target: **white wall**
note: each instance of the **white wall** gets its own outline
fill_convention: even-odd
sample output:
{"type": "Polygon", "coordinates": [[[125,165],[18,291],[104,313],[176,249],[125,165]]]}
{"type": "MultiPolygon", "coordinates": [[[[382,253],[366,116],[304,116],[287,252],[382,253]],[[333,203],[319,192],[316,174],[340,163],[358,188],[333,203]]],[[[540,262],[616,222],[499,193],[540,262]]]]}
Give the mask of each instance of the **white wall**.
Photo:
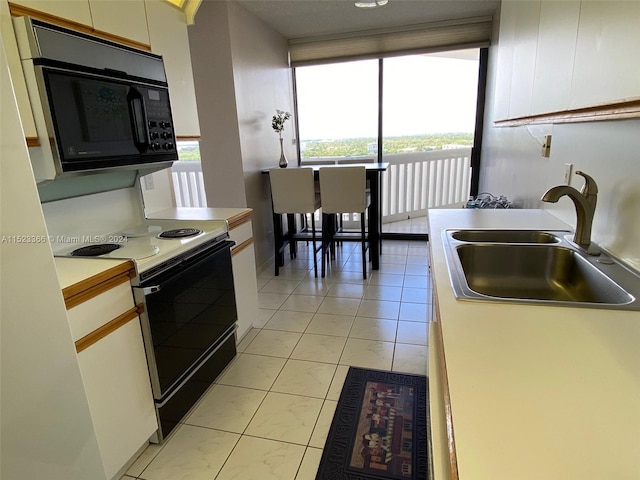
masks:
{"type": "MultiPolygon", "coordinates": [[[[1,446],[0,475],[3,479],[23,479],[80,480],[104,478],[101,460],[60,288],[49,243],[38,239],[46,238],[47,233],[8,71],[4,48],[0,44],[0,159],[0,238],[4,239],[0,244],[0,340],[1,367],[0,404],[0,442],[1,446]],[[13,242],[13,236],[23,236],[33,241],[25,243],[13,242]]],[[[8,15],[7,0],[0,0],[1,15],[8,15]]]]}
{"type": "Polygon", "coordinates": [[[141,196],[138,186],[134,187],[61,200],[42,204],[42,208],[50,235],[55,236],[60,235],[67,236],[102,235],[108,232],[115,232],[140,223],[142,216],[141,196]]]}
{"type": "MultiPolygon", "coordinates": [[[[209,207],[249,207],[254,209],[253,226],[256,264],[262,267],[273,255],[273,230],[267,177],[261,173],[262,169],[276,166],[280,157],[279,139],[271,128],[271,119],[276,109],[293,112],[291,72],[288,66],[288,47],[286,39],[236,2],[203,2],[195,19],[195,25],[189,27],[190,44],[202,138],[201,149],[204,180],[209,207]]],[[[295,147],[292,141],[292,127],[285,130],[285,152],[291,163],[296,163],[295,147]]]]}
{"type": "MultiPolygon", "coordinates": [[[[528,2],[504,1],[499,27],[497,22],[490,57],[480,184],[480,190],[505,195],[529,208],[543,207],[575,227],[575,208],[567,197],[554,204],[539,202],[547,188],[563,183],[565,163],[572,163],[574,170],[583,170],[595,179],[599,188],[598,202],[594,222],[592,239],[640,271],[640,183],[638,168],[640,161],[640,119],[599,122],[496,128],[493,121],[505,118],[510,112],[516,115],[543,111],[549,99],[539,91],[552,85],[563,90],[559,102],[565,102],[567,107],[588,104],[594,97],[585,86],[595,77],[591,88],[597,90],[599,100],[613,100],[620,95],[630,95],[628,64],[597,63],[604,53],[597,50],[608,41],[607,33],[593,28],[576,28],[576,15],[580,14],[580,25],[598,23],[608,25],[607,31],[614,31],[618,42],[626,38],[625,45],[630,48],[640,40],[637,25],[640,20],[637,2],[613,2],[612,17],[607,24],[607,8],[594,8],[596,2],[582,2],[577,13],[574,2],[564,2],[564,9],[552,2],[528,2]],[[540,54],[536,62],[536,52],[549,50],[548,45],[554,45],[555,49],[573,69],[553,68],[558,62],[545,62],[540,54]],[[594,48],[590,70],[593,75],[584,72],[584,45],[597,45],[599,36],[602,45],[594,48]],[[543,158],[540,153],[543,136],[548,133],[553,135],[550,158],[543,158]],[[618,93],[616,84],[609,84],[603,92],[602,78],[606,77],[623,79],[623,93],[618,93]],[[628,8],[628,17],[637,19],[630,23],[620,24],[621,12],[628,8]],[[527,48],[534,60],[534,68],[520,57],[527,48]],[[556,9],[552,23],[544,12],[551,6],[556,9]],[[513,21],[515,17],[526,18],[526,28],[513,21]],[[580,59],[576,55],[576,45],[580,46],[580,59]]],[[[574,175],[571,185],[579,189],[582,185],[582,179],[574,175]]],[[[640,97],[640,84],[635,76],[636,96],[640,97]]]]}

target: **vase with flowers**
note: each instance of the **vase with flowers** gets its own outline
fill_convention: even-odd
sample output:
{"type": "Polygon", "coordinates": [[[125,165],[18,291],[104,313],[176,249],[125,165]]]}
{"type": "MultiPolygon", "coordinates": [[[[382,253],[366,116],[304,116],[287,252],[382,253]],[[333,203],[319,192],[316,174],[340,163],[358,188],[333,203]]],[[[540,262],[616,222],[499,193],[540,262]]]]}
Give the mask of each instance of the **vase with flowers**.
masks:
{"type": "Polygon", "coordinates": [[[278,110],[276,110],[276,114],[272,118],[272,127],[275,132],[278,133],[280,142],[281,152],[279,163],[280,168],[286,168],[288,164],[287,160],[284,153],[283,144],[282,132],[284,131],[284,123],[292,116],[289,112],[278,110]]]}

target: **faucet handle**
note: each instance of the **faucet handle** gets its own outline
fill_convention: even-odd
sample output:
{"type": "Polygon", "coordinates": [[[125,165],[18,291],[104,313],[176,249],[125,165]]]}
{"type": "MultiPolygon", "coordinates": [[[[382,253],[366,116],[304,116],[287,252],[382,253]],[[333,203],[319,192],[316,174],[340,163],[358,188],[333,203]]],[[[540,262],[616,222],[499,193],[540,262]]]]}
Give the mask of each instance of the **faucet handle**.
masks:
{"type": "Polygon", "coordinates": [[[585,183],[580,191],[580,193],[586,197],[592,195],[597,195],[598,191],[597,185],[595,181],[592,177],[585,173],[578,170],[574,173],[581,176],[585,179],[585,183]]]}

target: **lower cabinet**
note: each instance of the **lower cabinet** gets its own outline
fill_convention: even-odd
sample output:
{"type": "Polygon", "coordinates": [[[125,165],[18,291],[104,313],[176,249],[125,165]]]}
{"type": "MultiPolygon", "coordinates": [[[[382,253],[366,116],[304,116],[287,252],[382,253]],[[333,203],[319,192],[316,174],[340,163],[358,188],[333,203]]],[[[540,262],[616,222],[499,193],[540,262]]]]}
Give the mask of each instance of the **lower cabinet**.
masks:
{"type": "Polygon", "coordinates": [[[79,364],[107,478],[114,478],[157,430],[157,420],[150,389],[148,372],[138,317],[137,316],[78,354],[79,364]]]}
{"type": "Polygon", "coordinates": [[[256,270],[251,221],[245,217],[245,221],[238,225],[230,223],[229,230],[230,237],[236,244],[232,250],[232,260],[238,319],[238,328],[236,337],[239,343],[253,326],[258,314],[258,303],[256,270]]]}
{"type": "Polygon", "coordinates": [[[146,445],[158,428],[138,313],[140,307],[135,306],[127,272],[114,279],[101,280],[100,284],[89,285],[85,292],[76,289],[75,301],[67,299],[68,316],[76,347],[78,361],[95,430],[106,478],[117,480],[142,447],[146,445]]]}

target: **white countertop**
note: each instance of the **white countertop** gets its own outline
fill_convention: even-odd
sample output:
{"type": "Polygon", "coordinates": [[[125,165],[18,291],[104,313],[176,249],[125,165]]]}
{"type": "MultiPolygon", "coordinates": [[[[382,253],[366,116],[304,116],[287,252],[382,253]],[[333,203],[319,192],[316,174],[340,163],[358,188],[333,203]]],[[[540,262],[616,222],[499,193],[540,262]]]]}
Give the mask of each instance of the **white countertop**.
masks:
{"type": "Polygon", "coordinates": [[[234,217],[241,215],[252,210],[247,208],[220,208],[198,207],[175,207],[145,215],[148,220],[159,219],[192,220],[223,220],[227,221],[234,217]]]}
{"type": "Polygon", "coordinates": [[[58,279],[60,283],[60,287],[62,290],[68,287],[100,274],[114,267],[128,262],[127,260],[98,258],[76,257],[54,257],[58,279]]]}
{"type": "Polygon", "coordinates": [[[640,479],[640,312],[613,310],[557,307],[456,300],[451,287],[441,232],[446,228],[467,228],[568,229],[566,224],[542,210],[495,210],[462,209],[458,210],[429,210],[433,281],[437,291],[449,388],[459,476],[460,480],[607,480],[640,479]]]}

